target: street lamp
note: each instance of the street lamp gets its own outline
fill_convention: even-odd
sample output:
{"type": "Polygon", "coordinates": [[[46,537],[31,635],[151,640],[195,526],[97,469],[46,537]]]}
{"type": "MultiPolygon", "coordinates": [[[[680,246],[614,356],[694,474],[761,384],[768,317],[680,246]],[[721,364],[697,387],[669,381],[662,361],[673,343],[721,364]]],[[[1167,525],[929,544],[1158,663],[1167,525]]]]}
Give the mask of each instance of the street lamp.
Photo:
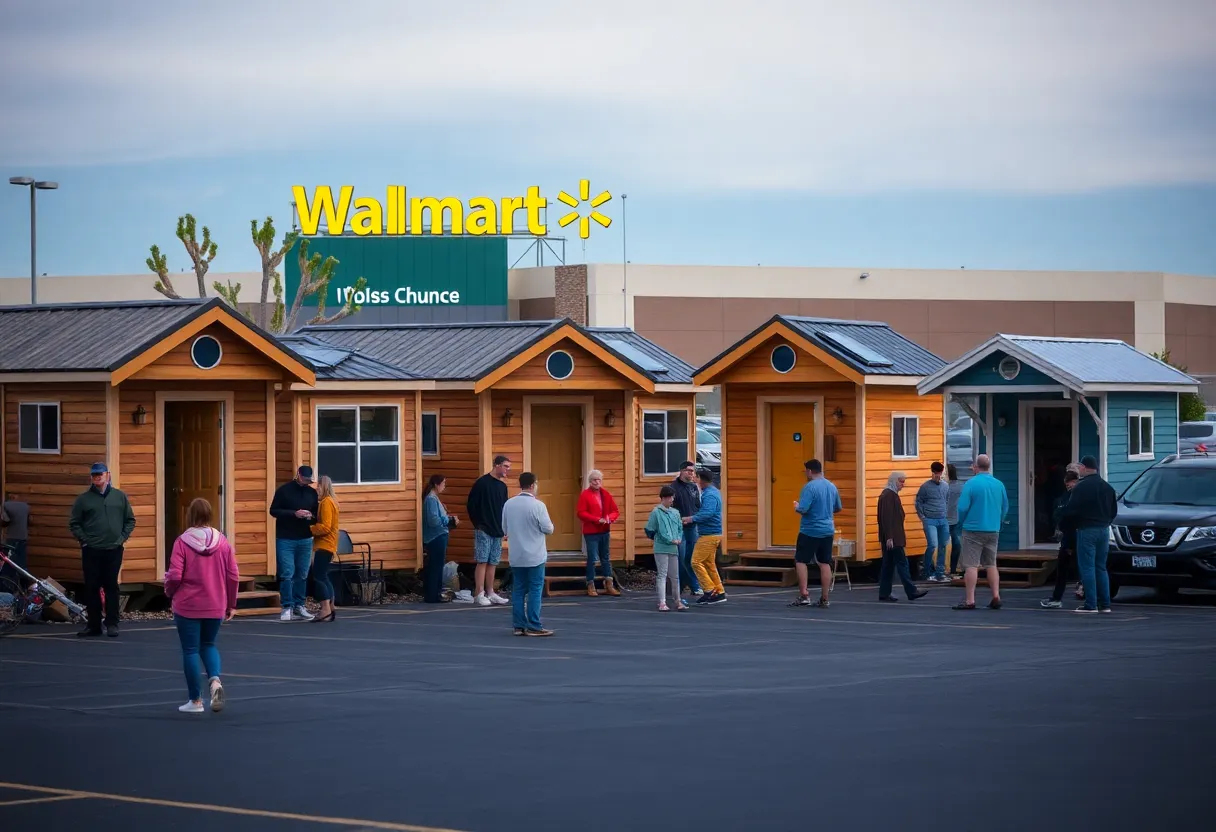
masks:
{"type": "Polygon", "coordinates": [[[47,181],[37,181],[31,177],[18,176],[9,178],[10,184],[30,187],[30,199],[31,269],[31,304],[37,304],[36,279],[36,190],[52,190],[58,188],[58,183],[47,181]]]}

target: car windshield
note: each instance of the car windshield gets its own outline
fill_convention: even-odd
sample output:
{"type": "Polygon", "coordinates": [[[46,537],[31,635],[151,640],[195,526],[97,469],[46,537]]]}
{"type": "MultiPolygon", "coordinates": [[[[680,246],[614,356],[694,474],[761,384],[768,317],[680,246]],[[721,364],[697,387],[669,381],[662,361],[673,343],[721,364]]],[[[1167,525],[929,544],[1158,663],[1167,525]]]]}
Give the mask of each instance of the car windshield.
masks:
{"type": "Polygon", "coordinates": [[[1148,470],[1127,489],[1123,496],[1124,503],[1132,504],[1163,504],[1209,506],[1216,506],[1216,467],[1164,466],[1148,470]]]}
{"type": "Polygon", "coordinates": [[[698,445],[709,445],[720,444],[720,437],[716,435],[706,428],[697,428],[696,440],[698,445]]]}
{"type": "Polygon", "coordinates": [[[1207,438],[1211,435],[1216,424],[1212,423],[1202,424],[1188,424],[1184,423],[1179,426],[1179,437],[1186,439],[1207,438]]]}

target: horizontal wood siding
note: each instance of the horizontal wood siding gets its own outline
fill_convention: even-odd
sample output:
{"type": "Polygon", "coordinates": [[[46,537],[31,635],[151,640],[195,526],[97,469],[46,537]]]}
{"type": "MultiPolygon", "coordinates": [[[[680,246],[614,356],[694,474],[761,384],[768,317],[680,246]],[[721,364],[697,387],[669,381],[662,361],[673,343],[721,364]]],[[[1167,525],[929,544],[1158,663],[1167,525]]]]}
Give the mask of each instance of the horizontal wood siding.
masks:
{"type": "Polygon", "coordinates": [[[774,335],[732,366],[722,379],[724,383],[774,384],[783,386],[794,384],[837,382],[849,381],[838,372],[807,352],[778,335],[774,335]],[[779,373],[772,368],[771,357],[773,349],[780,344],[791,346],[797,356],[794,368],[785,374],[779,373]]]}
{"type": "MultiPolygon", "coordinates": [[[[468,494],[473,482],[483,473],[480,455],[480,438],[478,397],[471,392],[453,391],[424,391],[422,395],[422,411],[438,413],[439,445],[439,457],[422,457],[423,485],[433,474],[442,474],[446,479],[446,489],[440,498],[449,513],[459,517],[461,524],[450,533],[447,558],[459,562],[471,562],[473,554],[473,532],[466,509],[468,494]]],[[[522,412],[516,417],[522,423],[522,412]]]]}
{"type": "Polygon", "coordinates": [[[893,472],[904,471],[907,481],[901,495],[906,514],[905,525],[907,540],[906,552],[910,557],[923,555],[926,545],[924,532],[915,512],[915,496],[922,482],[931,477],[930,466],[935,461],[945,462],[944,404],[941,394],[919,396],[913,387],[866,386],[866,450],[865,454],[866,496],[866,558],[882,557],[877,525],[877,501],[893,472]],[[892,420],[897,413],[917,416],[919,420],[918,457],[914,459],[892,458],[892,420]]]}
{"type": "Polygon", "coordinates": [[[1122,492],[1141,472],[1166,456],[1177,452],[1178,442],[1177,394],[1131,393],[1109,393],[1107,405],[1107,479],[1116,490],[1122,492]],[[1128,460],[1128,411],[1151,411],[1154,415],[1154,460],[1136,461],[1128,460]]]}
{"type": "MultiPolygon", "coordinates": [[[[640,395],[635,398],[635,415],[634,422],[637,428],[637,435],[634,439],[634,469],[636,473],[634,484],[633,528],[635,554],[653,554],[653,543],[645,534],[644,529],[650,513],[659,500],[658,493],[662,486],[670,484],[677,476],[642,476],[643,435],[642,412],[648,410],[669,410],[684,409],[689,411],[690,430],[695,427],[695,395],[664,394],[652,396],[640,395]]],[[[688,459],[694,459],[692,452],[693,442],[691,438],[688,459]]],[[[619,500],[623,517],[625,510],[624,504],[619,500]]],[[[618,556],[614,547],[613,555],[618,556]]]]}
{"type": "MultiPolygon", "coordinates": [[[[594,433],[594,452],[593,466],[604,474],[603,486],[613,497],[621,514],[618,522],[611,527],[610,554],[613,562],[623,562],[625,558],[625,520],[630,509],[626,500],[625,477],[625,414],[624,405],[625,395],[623,391],[596,391],[593,417],[594,433]],[[604,423],[610,408],[614,414],[614,424],[611,428],[604,423]]],[[[585,474],[593,467],[584,460],[583,482],[585,487],[585,474]]]]}
{"type": "Polygon", "coordinates": [[[567,339],[563,339],[551,349],[530,360],[496,385],[496,390],[505,387],[540,391],[563,390],[574,392],[600,388],[611,388],[624,389],[634,387],[633,383],[586,350],[567,339]],[[574,362],[573,372],[567,379],[557,380],[551,377],[546,368],[547,357],[557,349],[570,354],[574,362]]]}
{"type": "MultiPolygon", "coordinates": [[[[370,544],[377,567],[382,560],[384,569],[402,569],[415,568],[421,565],[416,536],[418,526],[416,472],[417,465],[415,395],[395,391],[382,393],[304,393],[301,404],[302,464],[314,465],[315,458],[313,414],[316,406],[396,405],[399,409],[400,465],[400,483],[395,485],[336,485],[334,489],[339,508],[339,526],[349,533],[354,542],[370,544]]],[[[315,470],[317,477],[324,474],[324,470],[315,470]]]]}
{"type": "MultiPolygon", "coordinates": [[[[1009,501],[1009,512],[999,538],[998,545],[1001,550],[1012,551],[1019,549],[1020,485],[1018,427],[1021,395],[1013,394],[994,394],[992,398],[993,404],[993,414],[991,419],[993,434],[992,473],[1004,483],[1009,501]],[[999,426],[999,419],[1004,416],[1006,420],[1005,427],[999,426]]],[[[1036,399],[1041,394],[1033,394],[1036,399]]]]}
{"type": "MultiPolygon", "coordinates": [[[[1078,403],[1077,413],[1078,423],[1078,460],[1088,454],[1100,459],[1101,455],[1101,443],[1097,424],[1083,404],[1078,403]]],[[[1101,415],[1101,398],[1098,396],[1086,397],[1089,404],[1097,414],[1101,415]]]]}
{"type": "Polygon", "coordinates": [[[295,458],[295,441],[294,408],[293,404],[295,396],[300,394],[289,392],[278,392],[275,403],[275,484],[284,483],[293,478],[299,463],[295,458]]]}
{"type": "Polygon", "coordinates": [[[197,335],[190,337],[133,375],[130,380],[174,380],[189,379],[207,381],[218,379],[235,380],[279,380],[283,375],[282,369],[271,361],[261,352],[220,324],[212,324],[197,335]],[[196,366],[191,357],[191,347],[197,338],[205,335],[213,336],[221,345],[222,354],[220,364],[213,368],[205,370],[196,366]]]}
{"type": "MultiPolygon", "coordinates": [[[[29,570],[40,577],[49,575],[60,581],[78,582],[82,579],[79,546],[67,529],[71,506],[78,495],[89,487],[89,465],[106,459],[106,383],[76,383],[72,384],[6,384],[4,400],[4,485],[30,505],[29,570]],[[19,452],[18,411],[20,402],[60,402],[60,454],[32,454],[19,452]]],[[[122,579],[129,580],[125,569],[122,579]]]]}

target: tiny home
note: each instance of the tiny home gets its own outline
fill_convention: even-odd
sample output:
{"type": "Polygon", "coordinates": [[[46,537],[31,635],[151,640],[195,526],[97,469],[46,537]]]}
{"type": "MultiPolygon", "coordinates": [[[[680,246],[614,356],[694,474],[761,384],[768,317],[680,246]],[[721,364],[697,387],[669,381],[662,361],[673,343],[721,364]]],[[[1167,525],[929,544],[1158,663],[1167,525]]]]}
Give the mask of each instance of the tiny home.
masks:
{"type": "MultiPolygon", "coordinates": [[[[632,562],[637,551],[650,551],[643,528],[660,486],[674,478],[680,463],[695,453],[695,388],[691,366],[628,329],[582,327],[568,320],[398,325],[322,325],[305,327],[283,341],[318,366],[316,384],[295,383],[292,398],[280,402],[277,445],[292,461],[281,465],[280,478],[288,477],[294,465],[309,464],[334,481],[344,526],[356,541],[370,543],[386,569],[421,567],[421,491],[432,474],[445,475],[447,488],[442,498],[449,511],[466,520],[465,502],[472,483],[490,468],[498,453],[512,458],[511,490],[518,472],[534,471],[556,529],[548,540],[550,553],[579,553],[584,545],[574,507],[590,468],[603,471],[604,485],[620,506],[621,518],[612,531],[612,559],[632,562]]],[[[452,561],[472,561],[473,533],[467,522],[452,532],[448,553],[452,561]]]]}
{"type": "Polygon", "coordinates": [[[965,409],[978,435],[978,449],[991,457],[993,475],[1005,483],[1010,501],[1010,515],[998,543],[1002,550],[1023,550],[1053,546],[1052,505],[1064,490],[1063,477],[1067,465],[1089,454],[1099,461],[1100,473],[1120,492],[1144,469],[1178,449],[1179,395],[1199,390],[1197,380],[1119,340],[1025,336],[999,334],[921,381],[917,387],[921,394],[948,397],[965,409]]]}
{"type": "Polygon", "coordinates": [[[32,571],[72,582],[81,578],[80,549],[66,526],[75,496],[89,487],[89,465],[102,460],[110,467],[113,485],[128,493],[138,522],[126,549],[121,579],[125,584],[161,581],[173,540],[182,530],[186,508],[195,497],[206,497],[216,509],[216,523],[233,542],[243,575],[274,575],[275,559],[268,505],[275,486],[275,448],[266,438],[275,434],[276,396],[294,384],[311,385],[316,378],[311,364],[219,300],[193,300],[0,307],[0,478],[4,490],[14,492],[31,506],[29,558],[32,571]]]}
{"type": "MultiPolygon", "coordinates": [[[[877,501],[891,471],[906,470],[911,484],[928,477],[931,462],[944,459],[944,405],[940,396],[918,396],[916,385],[925,376],[938,371],[946,362],[882,323],[777,315],[695,372],[696,385],[721,385],[723,421],[722,487],[725,505],[723,549],[742,553],[782,549],[792,568],[792,550],[798,535],[799,517],[791,508],[806,480],[803,463],[813,457],[822,460],[826,476],[838,486],[845,511],[837,516],[837,539],[853,541],[857,560],[880,557],[876,521],[877,501]]],[[[924,551],[924,532],[913,522],[908,524],[908,552],[924,551]]],[[[915,486],[903,492],[910,514],[915,486]]]]}

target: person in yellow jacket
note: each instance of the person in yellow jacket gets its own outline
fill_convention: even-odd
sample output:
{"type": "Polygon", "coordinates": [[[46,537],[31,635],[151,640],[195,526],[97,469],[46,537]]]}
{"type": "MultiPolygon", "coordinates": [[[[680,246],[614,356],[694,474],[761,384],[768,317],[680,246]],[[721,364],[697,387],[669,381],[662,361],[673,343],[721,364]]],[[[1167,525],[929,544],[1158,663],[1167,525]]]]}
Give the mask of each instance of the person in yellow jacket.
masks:
{"type": "Polygon", "coordinates": [[[329,567],[337,548],[339,533],[339,508],[333,493],[332,480],[327,476],[321,476],[317,483],[319,501],[317,522],[310,527],[314,538],[314,553],[311,572],[321,609],[313,623],[334,622],[336,615],[333,602],[334,592],[329,575],[329,567]]]}

